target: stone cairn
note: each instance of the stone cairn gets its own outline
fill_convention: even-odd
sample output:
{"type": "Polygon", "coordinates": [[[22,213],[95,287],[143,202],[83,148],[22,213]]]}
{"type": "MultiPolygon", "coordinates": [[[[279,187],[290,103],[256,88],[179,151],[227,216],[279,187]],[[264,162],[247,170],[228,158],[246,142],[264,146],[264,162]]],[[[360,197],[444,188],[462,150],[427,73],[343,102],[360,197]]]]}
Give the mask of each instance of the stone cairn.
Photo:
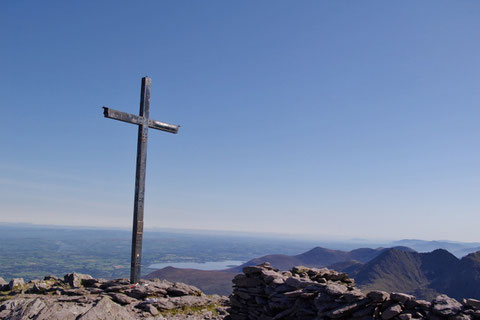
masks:
{"type": "Polygon", "coordinates": [[[18,319],[81,320],[108,319],[126,320],[143,319],[221,319],[225,317],[228,298],[215,295],[207,296],[196,287],[182,283],[174,283],[164,280],[142,280],[133,286],[127,279],[106,280],[102,279],[95,279],[88,275],[73,273],[65,275],[63,279],[53,276],[47,276],[42,280],[33,280],[26,283],[20,278],[12,279],[8,284],[0,277],[0,319],[14,320],[18,319]]]}
{"type": "Polygon", "coordinates": [[[320,269],[303,267],[294,267],[291,271],[281,272],[267,263],[256,266],[245,267],[242,274],[237,275],[233,280],[234,286],[233,293],[230,297],[230,307],[229,312],[232,320],[257,320],[299,319],[306,320],[313,319],[317,320],[326,319],[398,319],[402,320],[413,319],[449,320],[480,319],[480,301],[473,299],[465,300],[461,303],[445,295],[440,295],[431,302],[423,300],[418,300],[413,296],[401,293],[389,293],[381,291],[371,291],[367,295],[355,287],[354,280],[349,278],[345,273],[341,273],[325,268],[320,269]]]}

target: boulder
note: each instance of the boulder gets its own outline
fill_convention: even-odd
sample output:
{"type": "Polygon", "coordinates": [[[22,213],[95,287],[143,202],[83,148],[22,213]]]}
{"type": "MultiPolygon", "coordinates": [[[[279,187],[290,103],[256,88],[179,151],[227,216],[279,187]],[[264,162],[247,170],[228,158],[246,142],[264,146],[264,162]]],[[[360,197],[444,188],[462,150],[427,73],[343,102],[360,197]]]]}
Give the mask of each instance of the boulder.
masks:
{"type": "Polygon", "coordinates": [[[78,288],[82,286],[82,281],[88,279],[92,279],[91,275],[76,273],[69,273],[64,276],[64,282],[68,284],[73,288],[78,288]]]}
{"type": "Polygon", "coordinates": [[[466,305],[467,305],[475,309],[480,309],[480,300],[474,299],[467,299],[466,301],[466,305]]]}
{"type": "Polygon", "coordinates": [[[110,319],[123,320],[133,320],[136,318],[129,313],[128,313],[126,309],[115,303],[106,296],[99,301],[91,308],[84,314],[79,317],[78,320],[106,320],[110,319]]]}
{"type": "Polygon", "coordinates": [[[384,291],[376,290],[372,291],[370,291],[367,295],[368,298],[375,302],[382,302],[389,299],[390,298],[390,294],[384,291]]]}
{"type": "Polygon", "coordinates": [[[456,300],[447,296],[448,295],[438,295],[432,302],[433,308],[432,306],[432,311],[437,314],[444,316],[452,316],[457,314],[462,308],[462,304],[456,300]]]}
{"type": "Polygon", "coordinates": [[[113,301],[121,305],[125,305],[130,304],[136,301],[138,301],[137,300],[124,294],[116,293],[110,293],[108,294],[112,299],[113,301]]]}
{"type": "Polygon", "coordinates": [[[390,299],[394,301],[399,302],[403,304],[411,300],[414,300],[415,298],[414,296],[402,293],[401,293],[394,292],[390,294],[390,299]]]}
{"type": "Polygon", "coordinates": [[[354,289],[343,294],[343,298],[348,302],[355,302],[366,298],[366,295],[361,291],[357,289],[354,289]]]}
{"type": "Polygon", "coordinates": [[[338,283],[330,283],[326,285],[325,290],[327,294],[334,296],[340,296],[344,294],[345,293],[347,293],[348,289],[346,286],[338,283]]]}
{"type": "Polygon", "coordinates": [[[384,320],[392,319],[393,318],[398,315],[402,312],[402,308],[400,304],[397,303],[390,306],[382,312],[381,318],[384,320]]]}
{"type": "Polygon", "coordinates": [[[191,285],[189,285],[182,283],[177,282],[171,287],[166,290],[169,296],[181,296],[192,295],[197,296],[202,294],[202,292],[197,288],[191,285]]]}
{"type": "Polygon", "coordinates": [[[34,284],[31,290],[34,293],[45,293],[51,286],[47,283],[44,281],[40,281],[35,283],[34,284]]]}
{"type": "Polygon", "coordinates": [[[18,291],[23,289],[25,285],[24,279],[22,278],[13,278],[9,283],[9,289],[13,291],[18,291]]]}
{"type": "Polygon", "coordinates": [[[2,278],[0,276],[0,291],[5,291],[9,290],[9,286],[8,282],[7,282],[2,278]]]}
{"type": "Polygon", "coordinates": [[[126,290],[124,292],[127,296],[140,300],[146,298],[148,295],[147,291],[145,287],[134,287],[134,288],[126,290]]]}

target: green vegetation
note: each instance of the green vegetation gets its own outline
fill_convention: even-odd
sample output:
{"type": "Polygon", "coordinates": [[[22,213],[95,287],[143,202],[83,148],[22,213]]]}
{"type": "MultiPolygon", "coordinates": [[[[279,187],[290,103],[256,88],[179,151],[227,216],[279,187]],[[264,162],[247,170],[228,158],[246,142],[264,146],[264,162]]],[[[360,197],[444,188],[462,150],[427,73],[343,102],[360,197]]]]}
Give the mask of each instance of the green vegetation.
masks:
{"type": "Polygon", "coordinates": [[[218,315],[218,313],[217,309],[218,305],[212,304],[208,304],[210,305],[200,306],[184,306],[181,308],[174,309],[161,311],[162,316],[167,316],[165,317],[181,314],[187,314],[202,313],[210,311],[214,316],[218,315]]]}
{"type": "MultiPolygon", "coordinates": [[[[130,270],[130,255],[131,233],[126,230],[97,230],[27,226],[16,226],[0,225],[0,276],[8,281],[12,278],[20,277],[27,280],[42,278],[48,274],[59,276],[72,272],[86,273],[98,278],[128,278],[130,270]]],[[[246,261],[252,258],[274,252],[290,254],[301,252],[312,247],[312,243],[274,240],[242,237],[174,233],[162,232],[146,232],[144,236],[143,251],[143,274],[147,274],[155,270],[146,267],[155,263],[184,262],[200,262],[234,260],[246,261]]]]}

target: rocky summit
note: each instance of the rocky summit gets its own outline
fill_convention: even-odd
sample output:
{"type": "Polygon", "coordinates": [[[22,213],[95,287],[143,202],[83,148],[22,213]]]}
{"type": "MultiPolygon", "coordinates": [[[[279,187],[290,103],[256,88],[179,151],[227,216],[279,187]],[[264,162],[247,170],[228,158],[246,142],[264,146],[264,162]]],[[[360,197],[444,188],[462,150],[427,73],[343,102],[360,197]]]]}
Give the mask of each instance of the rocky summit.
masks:
{"type": "Polygon", "coordinates": [[[233,281],[234,285],[233,293],[230,297],[229,317],[233,320],[288,320],[299,319],[306,320],[349,319],[368,320],[372,319],[393,320],[425,319],[436,320],[457,320],[480,319],[480,301],[473,299],[465,299],[460,302],[445,295],[439,295],[432,301],[418,300],[414,296],[402,293],[379,291],[372,291],[365,293],[356,288],[354,280],[346,274],[323,268],[294,267],[291,271],[282,272],[265,263],[261,265],[243,268],[243,273],[236,276],[233,281]]]}
{"type": "Polygon", "coordinates": [[[90,276],[76,273],[66,274],[63,279],[52,276],[48,276],[41,280],[35,280],[25,283],[22,278],[12,279],[8,284],[0,278],[0,319],[17,320],[15,319],[86,320],[113,319],[124,320],[149,319],[223,319],[226,314],[227,298],[216,295],[206,295],[195,287],[182,283],[173,283],[168,281],[155,279],[151,280],[143,280],[133,286],[127,279],[108,280],[102,279],[95,279],[90,276]]]}
{"type": "Polygon", "coordinates": [[[179,282],[175,283],[160,279],[143,280],[133,286],[127,279],[108,280],[95,279],[88,275],[73,273],[65,275],[63,279],[48,275],[42,280],[25,281],[19,278],[6,282],[0,278],[0,319],[48,319],[95,320],[118,319],[122,320],[135,319],[193,319],[256,320],[326,320],[331,319],[348,320],[370,320],[374,319],[389,320],[427,319],[432,320],[471,320],[480,319],[480,300],[466,299],[459,301],[445,295],[438,295],[431,301],[421,300],[405,293],[381,291],[377,290],[364,293],[355,286],[355,281],[346,274],[325,268],[320,269],[297,266],[288,271],[279,271],[267,263],[255,266],[247,266],[233,280],[233,292],[229,298],[216,295],[206,295],[196,287],[179,282]]]}

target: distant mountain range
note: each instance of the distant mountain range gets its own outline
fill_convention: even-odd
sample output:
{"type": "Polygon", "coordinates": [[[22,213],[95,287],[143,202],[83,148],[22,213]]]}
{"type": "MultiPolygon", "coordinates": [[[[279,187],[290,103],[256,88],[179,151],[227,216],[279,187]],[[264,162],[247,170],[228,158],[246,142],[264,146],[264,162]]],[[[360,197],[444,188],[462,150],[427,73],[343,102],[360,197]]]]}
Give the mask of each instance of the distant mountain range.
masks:
{"type": "Polygon", "coordinates": [[[414,239],[404,239],[402,240],[394,241],[389,244],[388,247],[402,246],[411,248],[418,252],[429,252],[433,251],[437,249],[443,249],[447,250],[459,258],[461,258],[468,254],[475,252],[480,251],[480,243],[474,242],[466,242],[442,241],[436,240],[430,241],[414,239]]]}
{"type": "Polygon", "coordinates": [[[358,285],[364,289],[376,289],[390,291],[399,291],[409,293],[424,299],[431,299],[440,293],[444,293],[457,299],[468,298],[480,298],[480,252],[472,253],[460,259],[444,249],[438,249],[428,253],[410,252],[393,248],[383,252],[372,260],[364,264],[355,263],[338,270],[346,272],[355,279],[358,285]]]}
{"type": "Polygon", "coordinates": [[[350,251],[333,250],[320,247],[314,248],[304,253],[294,256],[275,254],[253,259],[240,266],[220,271],[205,271],[190,269],[181,269],[169,267],[153,272],[146,276],[147,279],[158,278],[189,283],[198,287],[206,293],[229,294],[231,290],[231,280],[243,267],[268,262],[278,269],[287,270],[294,266],[301,265],[312,267],[327,267],[347,273],[354,278],[359,287],[366,290],[376,290],[395,291],[409,293],[424,299],[430,299],[439,294],[444,293],[457,299],[468,298],[480,298],[480,252],[472,253],[460,259],[445,249],[439,249],[426,253],[420,253],[406,246],[400,246],[391,248],[379,248],[375,249],[363,248],[350,251]]]}

